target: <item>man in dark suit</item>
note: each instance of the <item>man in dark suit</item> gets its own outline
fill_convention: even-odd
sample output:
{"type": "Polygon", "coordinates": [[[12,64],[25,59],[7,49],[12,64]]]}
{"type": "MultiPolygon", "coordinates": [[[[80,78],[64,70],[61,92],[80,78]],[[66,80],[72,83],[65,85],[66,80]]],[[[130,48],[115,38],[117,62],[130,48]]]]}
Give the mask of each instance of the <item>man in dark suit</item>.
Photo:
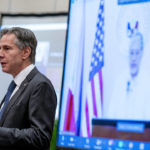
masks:
{"type": "Polygon", "coordinates": [[[53,87],[50,81],[44,75],[40,73],[34,65],[35,61],[35,57],[37,42],[36,38],[32,31],[30,30],[18,27],[14,27],[9,29],[4,29],[0,31],[0,62],[2,69],[2,71],[11,74],[15,83],[14,84],[13,92],[8,92],[4,98],[1,103],[0,112],[0,150],[49,150],[55,116],[56,105],[57,101],[55,92],[53,87]]]}

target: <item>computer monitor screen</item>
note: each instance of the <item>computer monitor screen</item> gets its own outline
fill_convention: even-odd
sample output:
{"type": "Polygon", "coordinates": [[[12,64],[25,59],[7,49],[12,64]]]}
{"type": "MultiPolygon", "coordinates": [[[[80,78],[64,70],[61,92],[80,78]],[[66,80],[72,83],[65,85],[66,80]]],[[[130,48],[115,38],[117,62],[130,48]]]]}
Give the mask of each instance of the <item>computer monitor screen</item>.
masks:
{"type": "Polygon", "coordinates": [[[70,5],[68,25],[68,31],[66,43],[66,48],[63,77],[58,129],[57,144],[58,149],[94,149],[92,150],[111,149],[125,150],[132,149],[136,150],[139,149],[150,149],[150,76],[150,64],[149,60],[150,56],[150,33],[150,0],[82,0],[70,0],[70,5]]]}

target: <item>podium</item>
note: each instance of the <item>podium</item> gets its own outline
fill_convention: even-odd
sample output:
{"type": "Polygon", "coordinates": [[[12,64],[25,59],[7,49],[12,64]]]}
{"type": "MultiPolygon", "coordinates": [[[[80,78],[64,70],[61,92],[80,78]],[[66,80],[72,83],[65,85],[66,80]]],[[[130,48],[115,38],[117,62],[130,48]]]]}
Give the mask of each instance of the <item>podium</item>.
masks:
{"type": "Polygon", "coordinates": [[[127,140],[140,141],[150,142],[150,122],[139,121],[135,121],[117,120],[113,120],[97,119],[93,119],[92,122],[92,137],[108,138],[111,139],[127,140]],[[139,125],[142,125],[144,129],[140,130],[139,125]],[[122,126],[122,128],[118,126],[120,123],[122,126]]]}

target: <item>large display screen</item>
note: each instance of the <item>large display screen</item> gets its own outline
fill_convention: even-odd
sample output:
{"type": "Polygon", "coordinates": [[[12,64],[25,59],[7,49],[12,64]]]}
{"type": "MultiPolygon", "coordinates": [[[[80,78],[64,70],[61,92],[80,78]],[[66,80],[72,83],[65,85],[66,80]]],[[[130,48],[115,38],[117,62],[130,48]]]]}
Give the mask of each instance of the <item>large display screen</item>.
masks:
{"type": "Polygon", "coordinates": [[[130,150],[128,149],[137,150],[150,150],[150,60],[150,18],[150,0],[70,0],[70,5],[68,25],[68,31],[66,43],[66,50],[65,57],[60,109],[57,142],[57,147],[61,149],[70,148],[70,149],[111,150],[130,150]]]}

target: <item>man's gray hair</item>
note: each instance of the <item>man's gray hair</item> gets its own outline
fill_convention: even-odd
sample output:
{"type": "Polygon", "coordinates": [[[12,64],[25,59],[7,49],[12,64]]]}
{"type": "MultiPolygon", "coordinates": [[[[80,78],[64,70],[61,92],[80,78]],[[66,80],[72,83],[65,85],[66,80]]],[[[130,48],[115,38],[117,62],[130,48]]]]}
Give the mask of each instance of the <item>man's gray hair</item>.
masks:
{"type": "Polygon", "coordinates": [[[31,48],[30,60],[34,65],[35,61],[36,50],[37,44],[37,40],[34,34],[31,30],[19,27],[14,27],[10,28],[5,28],[0,31],[0,40],[4,35],[9,34],[13,34],[15,35],[17,39],[16,41],[16,45],[17,45],[19,49],[23,50],[24,48],[29,47],[31,48]]]}

